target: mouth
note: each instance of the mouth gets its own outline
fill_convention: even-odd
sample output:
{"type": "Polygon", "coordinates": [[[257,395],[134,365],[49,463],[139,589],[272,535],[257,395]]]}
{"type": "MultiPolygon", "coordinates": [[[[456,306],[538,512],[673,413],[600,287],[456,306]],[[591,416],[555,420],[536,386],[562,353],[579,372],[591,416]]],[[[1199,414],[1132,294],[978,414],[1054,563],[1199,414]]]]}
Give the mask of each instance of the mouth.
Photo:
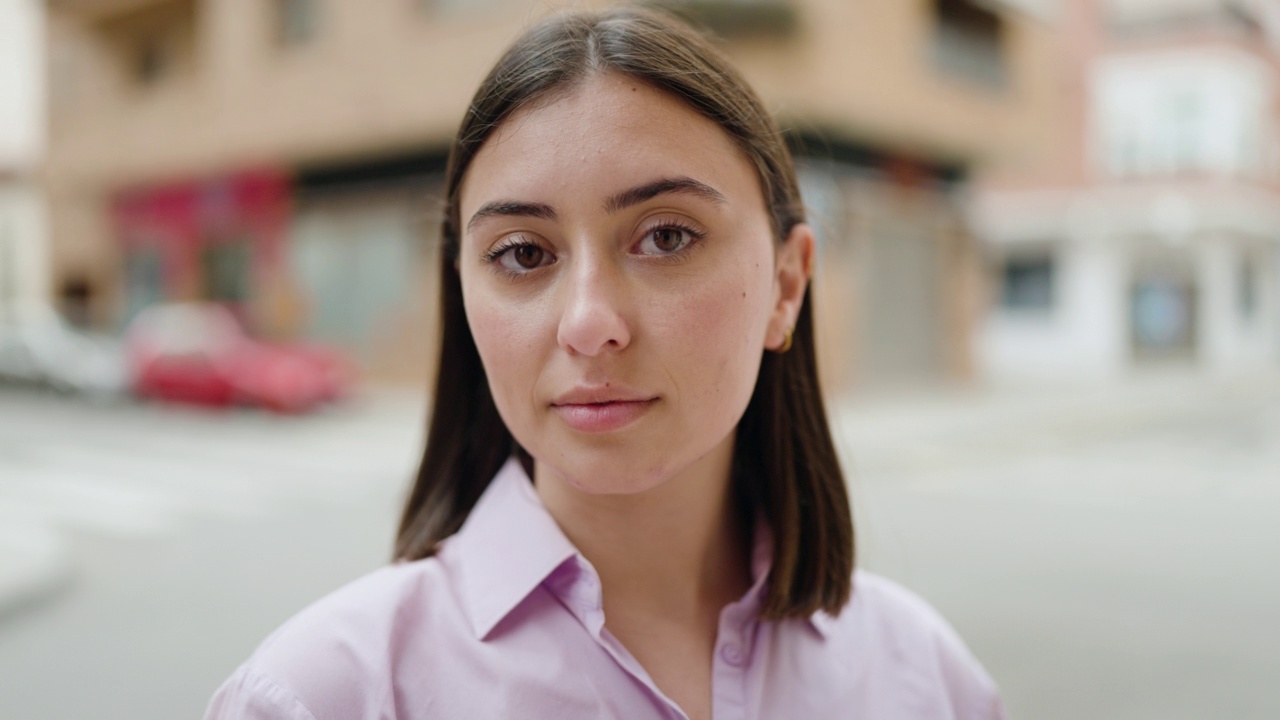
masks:
{"type": "Polygon", "coordinates": [[[551,409],[571,428],[582,433],[604,433],[622,429],[642,417],[657,403],[659,398],[627,395],[612,398],[590,393],[571,393],[551,404],[551,409]]]}

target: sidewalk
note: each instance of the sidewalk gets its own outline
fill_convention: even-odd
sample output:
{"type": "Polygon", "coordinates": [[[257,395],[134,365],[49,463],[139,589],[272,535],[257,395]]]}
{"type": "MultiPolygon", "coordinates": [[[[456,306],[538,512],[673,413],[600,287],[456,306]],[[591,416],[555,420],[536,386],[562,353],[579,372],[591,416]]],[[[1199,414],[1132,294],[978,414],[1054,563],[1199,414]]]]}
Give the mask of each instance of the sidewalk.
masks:
{"type": "Polygon", "coordinates": [[[1096,445],[1120,436],[1187,418],[1215,412],[1215,408],[1235,404],[1280,407],[1280,372],[1271,371],[1226,377],[1189,370],[1147,373],[1109,382],[1072,385],[1021,385],[944,388],[889,395],[854,395],[835,399],[830,406],[833,433],[842,451],[862,469],[920,470],[982,460],[996,455],[1006,457],[1096,445]]]}
{"type": "Polygon", "coordinates": [[[73,564],[63,541],[54,529],[22,521],[0,514],[0,620],[28,605],[50,596],[68,585],[73,576],[73,564]]]}

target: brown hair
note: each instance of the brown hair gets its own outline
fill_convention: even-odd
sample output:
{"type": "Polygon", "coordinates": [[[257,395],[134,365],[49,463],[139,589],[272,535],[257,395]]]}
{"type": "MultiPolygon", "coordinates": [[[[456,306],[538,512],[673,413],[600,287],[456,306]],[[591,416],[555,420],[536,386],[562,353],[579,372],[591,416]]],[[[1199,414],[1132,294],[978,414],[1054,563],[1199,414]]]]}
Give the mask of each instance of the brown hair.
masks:
{"type": "MultiPolygon", "coordinates": [[[[647,10],[627,8],[596,12],[579,12],[552,17],[531,28],[509,48],[479,87],[453,145],[446,172],[441,278],[443,339],[426,449],[401,521],[395,549],[398,558],[417,559],[431,555],[441,541],[458,530],[496,472],[514,452],[530,463],[498,415],[465,315],[456,261],[460,243],[459,190],[470,162],[493,131],[516,110],[568,90],[596,72],[618,72],[641,79],[679,99],[720,126],[756,166],[776,239],[781,242],[804,217],[793,162],[778,128],[744,80],[706,39],[672,18],[647,10]]],[[[762,616],[768,618],[805,617],[820,609],[837,614],[849,598],[855,556],[851,513],[818,382],[811,310],[806,295],[793,334],[793,347],[785,354],[765,352],[754,392],[737,429],[733,473],[739,507],[749,528],[758,512],[769,522],[774,538],[773,559],[762,616]]]]}

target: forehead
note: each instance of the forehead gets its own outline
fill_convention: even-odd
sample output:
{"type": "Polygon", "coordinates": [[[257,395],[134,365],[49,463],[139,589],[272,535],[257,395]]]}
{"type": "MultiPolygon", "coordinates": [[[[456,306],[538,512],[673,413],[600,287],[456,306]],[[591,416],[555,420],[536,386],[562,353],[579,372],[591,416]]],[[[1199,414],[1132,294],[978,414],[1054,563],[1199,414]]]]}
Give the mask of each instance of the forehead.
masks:
{"type": "Polygon", "coordinates": [[[755,203],[763,210],[763,197],[755,169],[739,146],[722,128],[678,99],[644,81],[617,72],[593,76],[565,92],[559,92],[512,115],[489,137],[472,162],[459,192],[463,220],[481,204],[496,197],[550,201],[552,195],[584,200],[607,196],[619,190],[662,177],[687,176],[714,186],[734,202],[755,203]]]}

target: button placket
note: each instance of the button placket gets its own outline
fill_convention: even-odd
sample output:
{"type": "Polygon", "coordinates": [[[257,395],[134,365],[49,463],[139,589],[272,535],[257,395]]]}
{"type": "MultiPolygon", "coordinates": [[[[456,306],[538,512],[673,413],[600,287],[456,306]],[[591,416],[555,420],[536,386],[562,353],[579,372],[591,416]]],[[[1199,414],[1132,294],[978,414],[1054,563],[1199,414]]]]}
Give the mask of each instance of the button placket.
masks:
{"type": "Polygon", "coordinates": [[[725,644],[721,648],[720,655],[724,662],[734,667],[742,667],[746,660],[744,649],[740,643],[731,641],[725,644]]]}
{"type": "Polygon", "coordinates": [[[713,716],[719,720],[746,720],[745,681],[745,666],[748,662],[748,652],[742,638],[735,633],[725,633],[717,652],[713,670],[713,716]]]}

